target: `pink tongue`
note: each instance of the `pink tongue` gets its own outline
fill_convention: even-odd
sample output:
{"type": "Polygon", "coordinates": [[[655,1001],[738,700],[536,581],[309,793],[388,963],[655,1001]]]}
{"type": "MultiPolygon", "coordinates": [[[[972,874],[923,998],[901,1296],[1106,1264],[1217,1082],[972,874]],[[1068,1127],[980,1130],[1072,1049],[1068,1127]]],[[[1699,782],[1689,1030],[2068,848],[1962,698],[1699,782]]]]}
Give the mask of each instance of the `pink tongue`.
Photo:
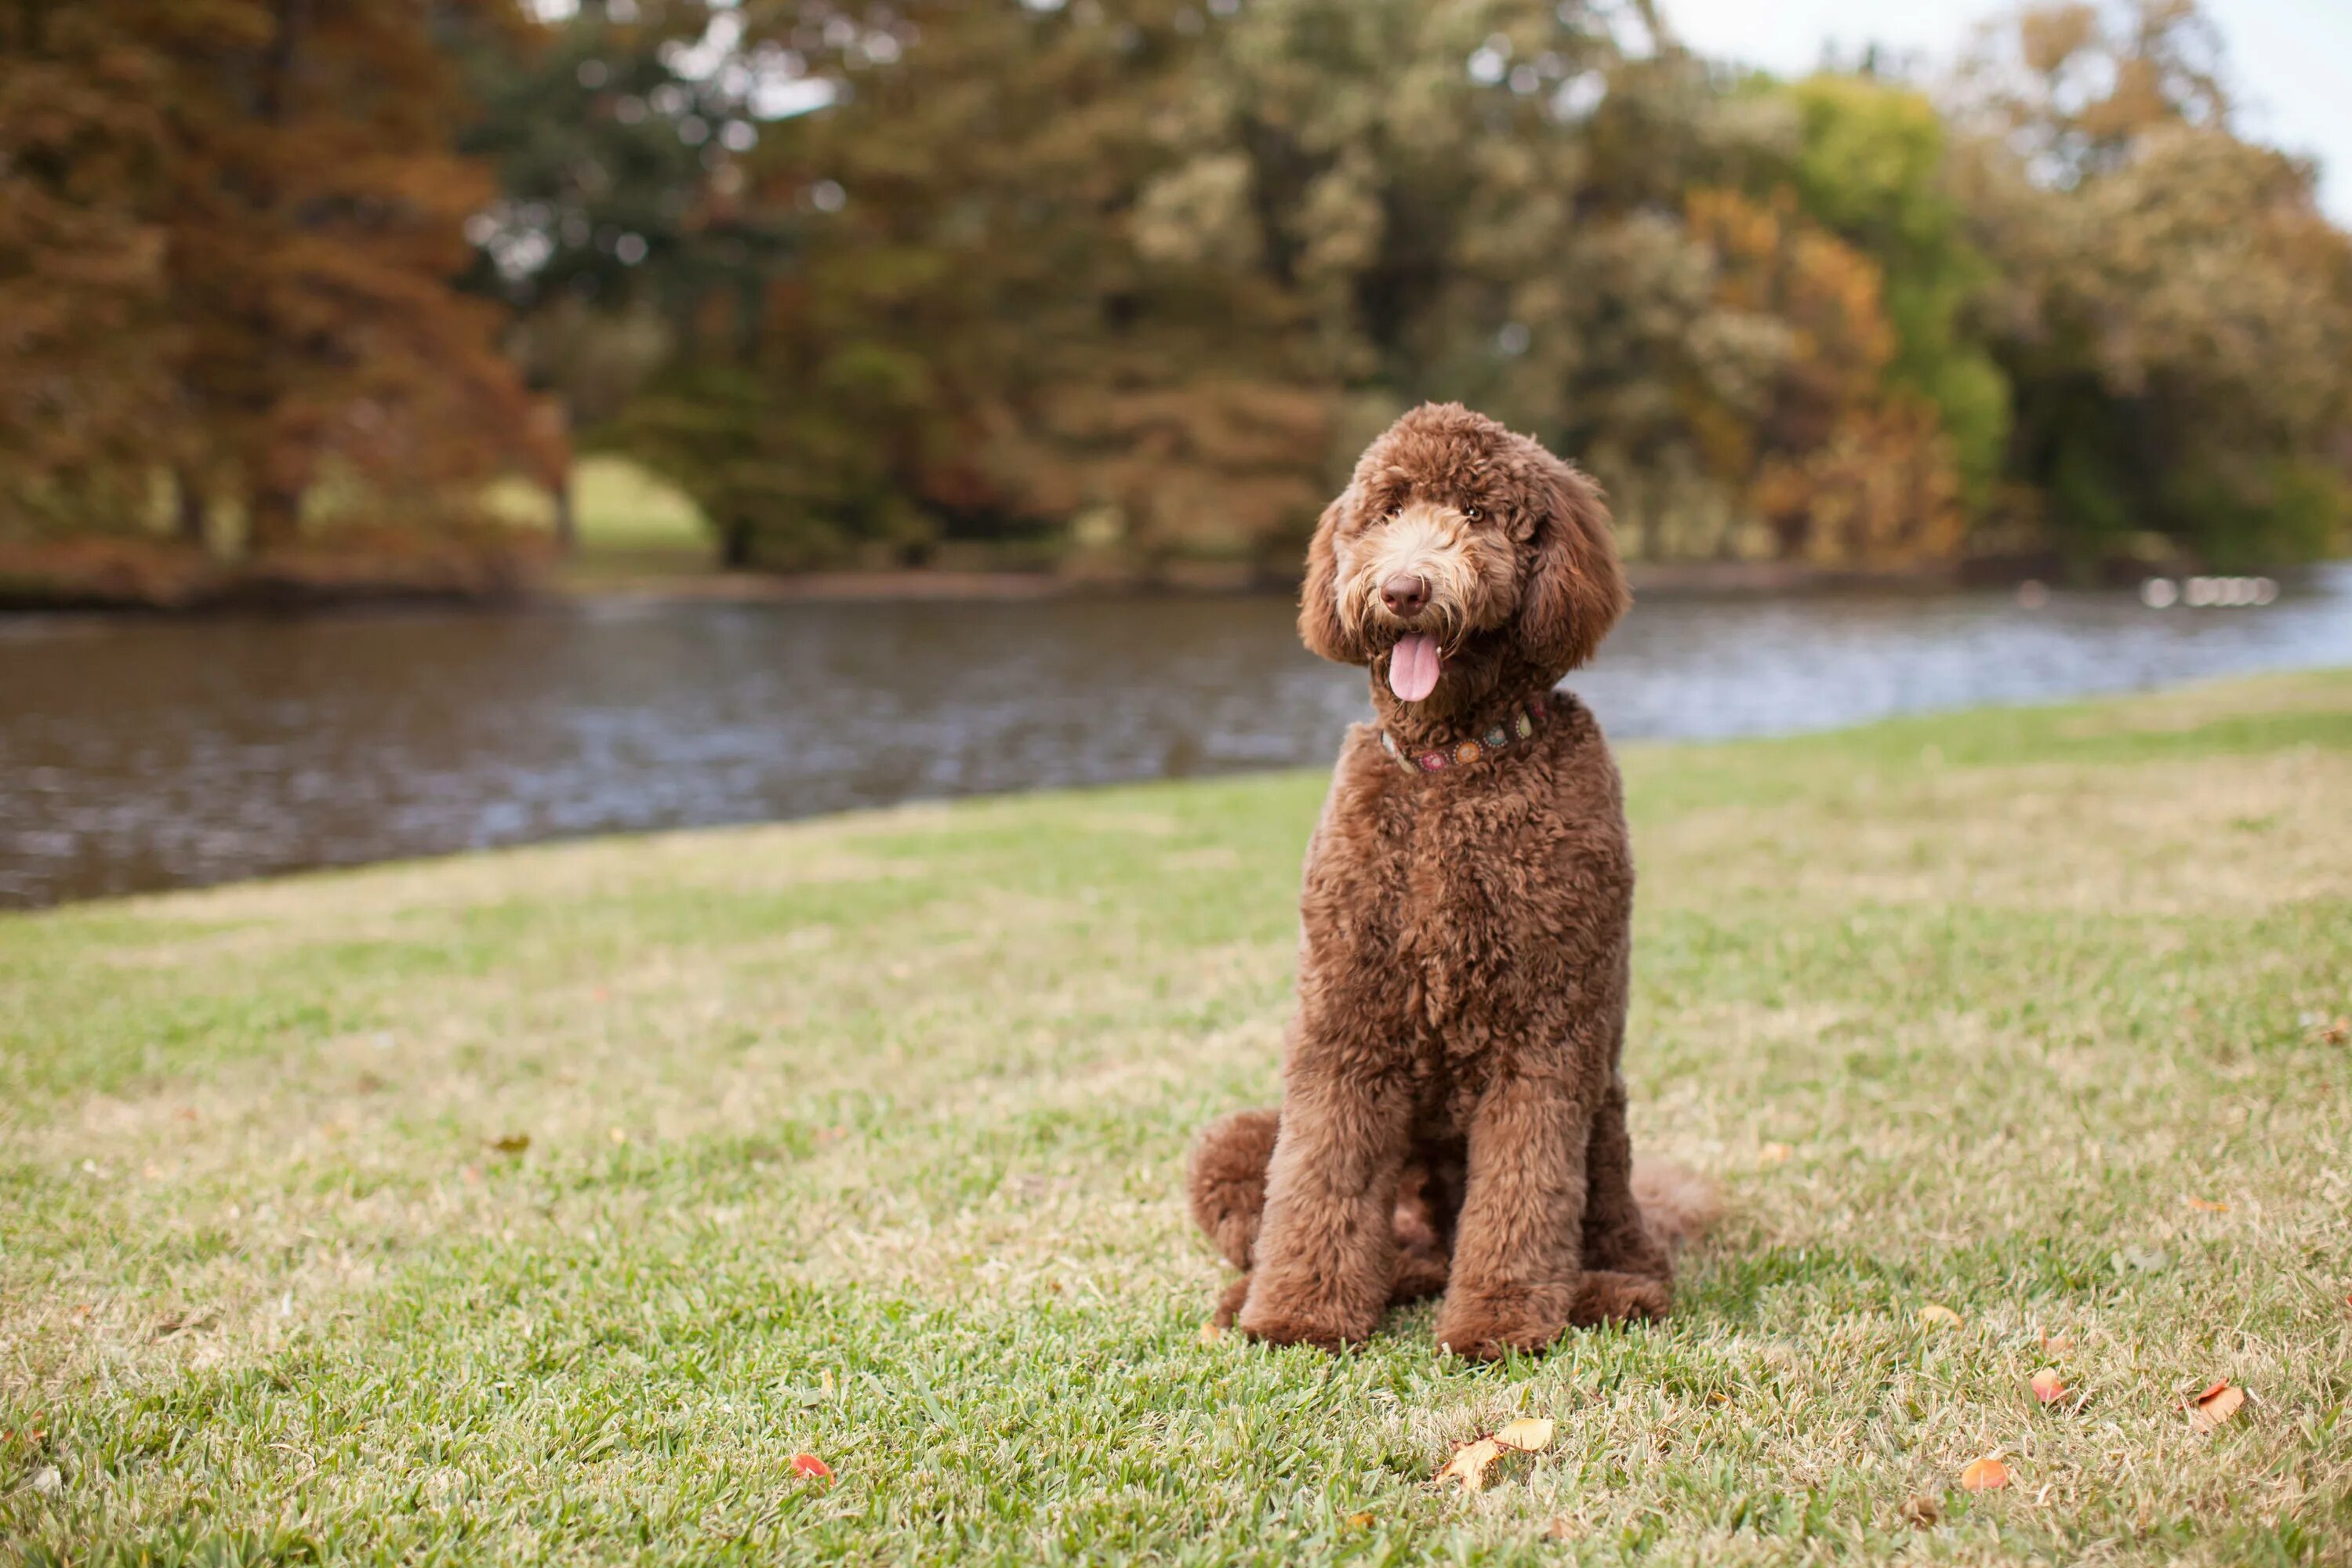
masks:
{"type": "Polygon", "coordinates": [[[1417,701],[1426,699],[1435,689],[1442,667],[1434,637],[1427,634],[1411,634],[1402,638],[1393,648],[1389,679],[1394,695],[1406,701],[1417,701]]]}

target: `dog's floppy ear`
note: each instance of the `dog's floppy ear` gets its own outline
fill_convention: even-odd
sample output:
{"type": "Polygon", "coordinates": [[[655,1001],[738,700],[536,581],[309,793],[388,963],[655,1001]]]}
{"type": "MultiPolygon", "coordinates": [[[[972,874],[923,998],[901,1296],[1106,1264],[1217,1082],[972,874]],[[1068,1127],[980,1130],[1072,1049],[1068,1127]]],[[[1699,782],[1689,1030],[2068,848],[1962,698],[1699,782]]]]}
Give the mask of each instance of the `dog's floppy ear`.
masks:
{"type": "Polygon", "coordinates": [[[1585,663],[1630,604],[1630,596],[1615,549],[1611,521],[1599,488],[1586,474],[1545,452],[1529,484],[1541,510],[1532,539],[1533,561],[1517,626],[1528,659],[1546,670],[1563,675],[1585,663]]]}
{"type": "Polygon", "coordinates": [[[1364,663],[1358,639],[1339,616],[1336,594],[1338,571],[1335,534],[1351,502],[1353,488],[1339,494],[1323,511],[1311,539],[1298,619],[1298,632],[1306,647],[1318,657],[1339,663],[1364,663]]]}

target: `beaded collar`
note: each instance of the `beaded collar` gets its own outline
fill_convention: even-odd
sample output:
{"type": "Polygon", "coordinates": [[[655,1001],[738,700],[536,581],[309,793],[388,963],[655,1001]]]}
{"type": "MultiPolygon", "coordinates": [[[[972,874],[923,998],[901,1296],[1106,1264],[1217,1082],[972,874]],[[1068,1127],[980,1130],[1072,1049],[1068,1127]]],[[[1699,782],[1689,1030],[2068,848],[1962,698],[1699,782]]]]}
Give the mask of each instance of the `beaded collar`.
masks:
{"type": "Polygon", "coordinates": [[[1519,705],[1516,711],[1489,727],[1483,734],[1456,742],[1441,748],[1407,752],[1401,749],[1393,736],[1383,728],[1381,735],[1384,749],[1402,765],[1418,772],[1433,773],[1476,763],[1490,754],[1531,739],[1541,723],[1542,705],[1538,702],[1519,705]]]}

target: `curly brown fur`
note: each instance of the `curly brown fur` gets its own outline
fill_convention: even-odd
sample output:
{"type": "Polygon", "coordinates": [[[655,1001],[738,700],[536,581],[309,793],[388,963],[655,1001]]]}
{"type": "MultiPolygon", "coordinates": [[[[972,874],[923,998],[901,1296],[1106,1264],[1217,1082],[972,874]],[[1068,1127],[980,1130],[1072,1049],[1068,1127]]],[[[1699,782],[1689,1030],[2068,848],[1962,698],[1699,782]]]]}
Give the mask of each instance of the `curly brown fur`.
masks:
{"type": "Polygon", "coordinates": [[[1357,726],[1345,742],[1305,870],[1298,1011],[1286,1047],[1282,1107],[1226,1117],[1201,1136],[1187,1180],[1194,1217],[1243,1274],[1218,1310],[1256,1338],[1335,1348],[1367,1339],[1390,1304],[1443,1291],[1437,1338],[1474,1358],[1543,1348],[1569,1325],[1663,1316],[1670,1307],[1673,1251],[1713,1217],[1713,1190],[1693,1173],[1633,1163],[1621,1074],[1633,877],[1618,777],[1597,724],[1556,682],[1590,656],[1628,602],[1600,493],[1587,478],[1533,442],[1454,404],[1412,410],[1371,445],[1314,533],[1300,617],[1302,639],[1321,657],[1368,667],[1381,727],[1357,726]],[[1407,754],[1485,732],[1527,703],[1544,714],[1534,738],[1468,765],[1422,773],[1383,750],[1382,727],[1407,754]],[[1434,683],[1408,701],[1405,691],[1433,658],[1434,683]]]}

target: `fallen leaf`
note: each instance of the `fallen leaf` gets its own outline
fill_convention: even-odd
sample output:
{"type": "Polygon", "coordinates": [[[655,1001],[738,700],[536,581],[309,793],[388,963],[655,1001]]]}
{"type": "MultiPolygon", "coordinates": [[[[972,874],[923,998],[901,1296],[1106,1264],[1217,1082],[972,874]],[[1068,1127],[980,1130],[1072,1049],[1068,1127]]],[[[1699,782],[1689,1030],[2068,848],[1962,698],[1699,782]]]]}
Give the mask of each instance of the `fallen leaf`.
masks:
{"type": "Polygon", "coordinates": [[[1375,1521],[1375,1516],[1367,1510],[1348,1515],[1346,1521],[1350,1527],[1360,1530],[1370,1529],[1375,1521]]]}
{"type": "Polygon", "coordinates": [[[616,1126],[610,1129],[608,1132],[609,1141],[616,1146],[627,1144],[629,1134],[622,1128],[616,1126]]]}
{"type": "Polygon", "coordinates": [[[2053,1358],[2060,1357],[2072,1353],[2075,1347],[2075,1341],[2073,1336],[2064,1334],[2055,1335],[2044,1334],[2042,1339],[2042,1348],[2046,1355],[2053,1358]]]}
{"type": "Polygon", "coordinates": [[[1506,1447],[1527,1453],[1541,1452],[1549,1447],[1554,1437],[1556,1424],[1551,1418],[1522,1417],[1508,1424],[1494,1435],[1495,1440],[1506,1447]]]}
{"type": "Polygon", "coordinates": [[[2315,1037],[2321,1042],[2332,1045],[2343,1045],[2352,1041],[2352,1018],[2338,1017],[2321,1026],[2315,1032],[2315,1037]]]}
{"type": "Polygon", "coordinates": [[[2200,1428],[2210,1430],[2227,1421],[2244,1404],[2246,1397],[2244,1391],[2223,1379],[2213,1384],[2194,1398],[2192,1415],[2200,1428]]]}
{"type": "Polygon", "coordinates": [[[1903,1505],[1901,1515],[1905,1521],[1918,1529],[1933,1528],[1941,1519],[1941,1506],[1936,1499],[1924,1495],[1915,1495],[1903,1505]]]}
{"type": "Polygon", "coordinates": [[[828,1369],[821,1369],[820,1377],[820,1388],[823,1394],[830,1395],[835,1392],[835,1380],[833,1373],[828,1369]]]}
{"type": "Polygon", "coordinates": [[[514,1132],[503,1135],[491,1142],[491,1147],[499,1152],[511,1155],[520,1154],[528,1150],[531,1141],[529,1133],[514,1132]]]}
{"type": "Polygon", "coordinates": [[[1459,1480],[1466,1492],[1475,1494],[1484,1489],[1486,1468],[1507,1453],[1536,1453],[1550,1447],[1557,1426],[1550,1418],[1520,1417],[1497,1431],[1460,1446],[1433,1479],[1440,1481],[1451,1479],[1459,1480]]]}
{"type": "Polygon", "coordinates": [[[1958,1480],[1964,1489],[1975,1492],[2003,1489],[2010,1482],[2010,1473],[2005,1464],[1998,1457],[1989,1456],[1973,1461],[1964,1468],[1958,1480]]]}
{"type": "Polygon", "coordinates": [[[1202,1322],[1197,1336],[1197,1342],[1202,1345],[1211,1345],[1219,1342],[1223,1336],[1224,1330],[1218,1324],[1213,1321],[1202,1322]]]}
{"type": "Polygon", "coordinates": [[[2230,1207],[2229,1204],[2200,1199],[2192,1196],[2185,1199],[2187,1205],[2195,1210],[2210,1213],[2218,1213],[2228,1212],[2230,1207]]]}
{"type": "Polygon", "coordinates": [[[32,1489],[37,1494],[52,1495],[62,1489],[63,1481],[60,1470],[55,1467],[44,1467],[34,1474],[31,1483],[32,1489]]]}
{"type": "Polygon", "coordinates": [[[2068,1389],[2060,1373],[2054,1368],[2044,1367],[2031,1379],[2030,1386],[2039,1401],[2045,1405],[2055,1403],[2066,1395],[2068,1389]]]}
{"type": "Polygon", "coordinates": [[[826,1463],[813,1454],[801,1452],[794,1454],[789,1463],[793,1475],[803,1478],[825,1480],[833,1479],[834,1472],[826,1463]]]}
{"type": "Polygon", "coordinates": [[[1932,1303],[1920,1308],[1915,1316],[1921,1326],[1959,1327],[1963,1321],[1958,1314],[1948,1307],[1932,1303]]]}
{"type": "Polygon", "coordinates": [[[1465,1493],[1475,1494],[1484,1489],[1486,1469],[1505,1452],[1503,1446],[1491,1437],[1485,1437],[1460,1446],[1433,1479],[1440,1483],[1450,1479],[1460,1480],[1465,1493]]]}
{"type": "Polygon", "coordinates": [[[1777,1142],[1765,1143],[1759,1151],[1759,1158],[1764,1163],[1774,1164],[1785,1162],[1791,1157],[1793,1151],[1790,1145],[1777,1142]]]}

